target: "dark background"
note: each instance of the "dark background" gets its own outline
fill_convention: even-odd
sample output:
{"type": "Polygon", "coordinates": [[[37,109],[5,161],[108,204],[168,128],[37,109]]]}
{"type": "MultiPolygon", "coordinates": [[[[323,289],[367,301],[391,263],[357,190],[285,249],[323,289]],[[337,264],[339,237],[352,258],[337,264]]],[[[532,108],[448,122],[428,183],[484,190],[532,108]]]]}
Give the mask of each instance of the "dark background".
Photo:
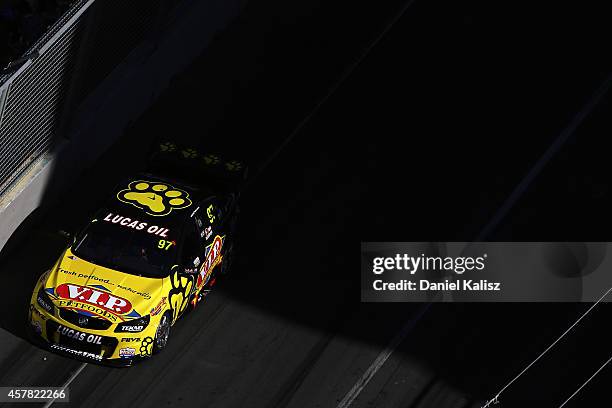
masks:
{"type": "MultiPolygon", "coordinates": [[[[364,241],[470,241],[479,237],[486,240],[610,241],[610,191],[607,142],[612,120],[607,92],[593,109],[584,110],[612,72],[612,61],[604,42],[611,32],[604,5],[561,5],[556,2],[415,1],[367,54],[372,44],[407,4],[396,0],[382,3],[253,1],[194,64],[173,81],[169,89],[63,199],[34,222],[39,234],[5,252],[4,271],[23,264],[27,249],[45,247],[45,255],[21,268],[28,273],[7,278],[17,289],[1,308],[27,307],[30,289],[42,264],[53,262],[64,242],[49,238],[56,229],[76,230],[120,177],[144,167],[144,148],[159,138],[170,138],[207,150],[223,150],[250,161],[252,178],[244,194],[240,253],[233,272],[206,306],[176,327],[171,348],[150,362],[124,371],[88,366],[72,386],[73,404],[101,405],[112,401],[142,405],[159,403],[223,406],[335,406],[407,320],[416,324],[395,352],[391,371],[382,369],[352,406],[479,407],[539,354],[591,305],[583,304],[434,304],[419,318],[414,318],[418,305],[359,303],[359,242],[364,241]],[[506,213],[499,213],[501,206],[556,140],[562,142],[506,213]],[[332,347],[339,341],[357,345],[353,370],[324,377],[348,357],[332,347]],[[241,309],[287,325],[282,331],[267,320],[241,321],[241,309]],[[483,237],[479,235],[497,213],[503,215],[483,237]],[[308,336],[289,337],[301,329],[317,335],[313,343],[308,336]],[[304,397],[305,389],[318,386],[320,393],[304,397]],[[70,198],[87,195],[86,205],[70,198]],[[237,346],[219,350],[219,342],[237,346]],[[234,314],[223,312],[237,304],[234,314]],[[220,366],[205,365],[213,358],[220,366]]],[[[612,355],[607,327],[610,308],[601,304],[578,328],[500,397],[502,407],[558,406],[612,355]]],[[[59,386],[79,364],[54,356],[42,363],[32,361],[37,352],[23,345],[23,354],[3,363],[4,371],[39,370],[24,377],[43,384],[52,372],[59,386]]],[[[601,406],[612,373],[606,368],[568,406],[601,406]]],[[[22,338],[21,316],[3,311],[2,327],[22,338]]],[[[5,374],[1,383],[8,386],[15,377],[5,374]]]]}

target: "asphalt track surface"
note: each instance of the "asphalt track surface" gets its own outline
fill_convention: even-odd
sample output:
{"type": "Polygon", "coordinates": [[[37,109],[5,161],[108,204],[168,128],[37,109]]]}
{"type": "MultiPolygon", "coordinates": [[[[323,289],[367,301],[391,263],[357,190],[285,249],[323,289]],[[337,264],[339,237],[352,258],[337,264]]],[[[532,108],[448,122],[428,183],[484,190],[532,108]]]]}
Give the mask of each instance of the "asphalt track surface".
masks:
{"type": "MultiPolygon", "coordinates": [[[[553,3],[536,8],[526,2],[496,8],[479,2],[417,1],[283,150],[261,172],[257,171],[400,9],[404,3],[394,1],[375,9],[354,4],[252,3],[232,26],[222,33],[206,53],[173,82],[169,90],[62,198],[24,224],[2,256],[1,270],[4,294],[0,299],[0,324],[11,335],[0,356],[0,386],[63,385],[70,379],[70,406],[336,407],[403,327],[406,335],[352,403],[351,407],[477,407],[504,385],[588,308],[581,304],[435,304],[418,318],[422,304],[363,304],[359,303],[358,246],[360,241],[440,241],[473,239],[500,207],[515,186],[585,104],[612,69],[603,52],[586,50],[582,44],[607,35],[605,22],[592,18],[604,11],[565,9],[553,3]],[[42,350],[24,340],[24,321],[33,281],[56,260],[66,242],[56,230],[74,231],[85,222],[119,178],[143,169],[146,147],[160,136],[248,159],[256,176],[243,195],[239,253],[232,272],[198,308],[173,328],[169,348],[151,360],[125,370],[83,364],[42,350]]],[[[589,115],[488,240],[609,240],[610,203],[602,138],[610,127],[609,96],[589,115]]],[[[557,406],[612,355],[611,339],[605,330],[609,308],[603,304],[571,337],[503,394],[500,407],[557,406]]],[[[600,402],[610,375],[604,370],[569,406],[593,406],[600,402]]]]}

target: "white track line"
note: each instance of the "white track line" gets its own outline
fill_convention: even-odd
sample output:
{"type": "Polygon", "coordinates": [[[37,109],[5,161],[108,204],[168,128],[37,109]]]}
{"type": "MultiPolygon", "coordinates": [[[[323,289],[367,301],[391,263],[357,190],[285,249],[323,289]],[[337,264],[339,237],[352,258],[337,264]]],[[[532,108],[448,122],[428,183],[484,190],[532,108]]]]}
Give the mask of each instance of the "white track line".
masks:
{"type": "Polygon", "coordinates": [[[375,39],[366,46],[364,50],[358,58],[344,70],[340,77],[320,100],[315,105],[308,113],[296,126],[286,139],[285,138],[266,160],[258,167],[253,175],[249,177],[246,182],[246,186],[250,186],[259,176],[274,160],[316,114],[319,110],[351,75],[355,70],[386,35],[397,22],[398,22],[415,0],[408,0],[401,9],[375,39]]]}
{"type": "Polygon", "coordinates": [[[487,406],[491,401],[496,401],[501,394],[503,392],[528,370],[542,357],[551,349],[563,338],[586,316],[612,291],[612,287],[610,287],[602,296],[565,331],[539,355],[517,375],[510,381],[490,400],[483,407],[487,406]]]}
{"type": "Polygon", "coordinates": [[[345,408],[349,407],[377,372],[384,364],[397,347],[400,345],[407,335],[429,308],[433,304],[428,302],[420,311],[417,315],[409,320],[392,340],[389,344],[377,357],[364,373],[340,402],[337,406],[337,408],[345,408]]]}
{"type": "Polygon", "coordinates": [[[612,356],[584,383],[564,402],[558,407],[561,408],[567,404],[576,394],[594,378],[611,360],[612,362],[612,356]]]}
{"type": "MultiPolygon", "coordinates": [[[[71,383],[81,372],[88,364],[89,363],[82,363],[79,367],[70,377],[65,383],[62,387],[62,390],[65,390],[71,383]]],[[[53,398],[44,405],[43,408],[48,408],[55,402],[56,398],[53,398]]]]}
{"type": "Polygon", "coordinates": [[[498,211],[474,241],[483,241],[493,231],[519,200],[530,185],[542,171],[545,166],[556,154],[601,101],[611,88],[612,84],[612,74],[610,74],[601,84],[583,107],[572,119],[527,174],[515,188],[498,211]]]}
{"type": "MultiPolygon", "coordinates": [[[[602,83],[581,110],[576,114],[526,176],[520,182],[497,212],[478,235],[476,241],[481,241],[487,238],[488,234],[497,226],[527,189],[544,167],[588,116],[599,103],[607,93],[612,85],[612,73],[602,83]]],[[[336,408],[347,408],[354,400],[401,342],[408,331],[403,328],[400,332],[377,358],[358,381],[345,396],[336,408]]],[[[545,354],[562,338],[606,296],[612,289],[612,287],[565,332],[552,344],[499,392],[486,404],[497,401],[499,395],[545,354]]],[[[405,9],[400,14],[400,18],[403,13],[405,9]]],[[[430,306],[430,302],[425,310],[430,306]]],[[[391,25],[395,23],[396,19],[391,25]]]]}

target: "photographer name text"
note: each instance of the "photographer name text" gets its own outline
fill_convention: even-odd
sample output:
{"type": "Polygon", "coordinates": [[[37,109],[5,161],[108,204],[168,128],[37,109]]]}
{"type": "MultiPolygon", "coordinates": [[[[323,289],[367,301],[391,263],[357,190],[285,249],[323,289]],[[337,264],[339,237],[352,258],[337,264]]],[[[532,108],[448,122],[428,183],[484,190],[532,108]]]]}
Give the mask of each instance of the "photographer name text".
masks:
{"type": "Polygon", "coordinates": [[[385,282],[382,280],[378,279],[373,281],[373,288],[377,291],[501,291],[501,282],[492,282],[485,279],[476,280],[470,279],[463,279],[451,281],[447,279],[441,282],[422,279],[415,281],[403,279],[395,282],[385,282]]]}

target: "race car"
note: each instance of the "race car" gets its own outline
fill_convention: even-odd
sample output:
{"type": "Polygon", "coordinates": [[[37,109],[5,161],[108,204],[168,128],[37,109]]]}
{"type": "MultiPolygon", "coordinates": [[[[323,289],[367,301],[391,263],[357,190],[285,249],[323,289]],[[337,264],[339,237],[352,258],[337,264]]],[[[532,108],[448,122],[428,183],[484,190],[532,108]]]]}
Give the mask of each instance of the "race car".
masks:
{"type": "Polygon", "coordinates": [[[29,326],[34,339],[53,351],[83,360],[125,367],[162,350],[167,346],[172,327],[185,312],[194,308],[206,295],[215,283],[218,273],[226,273],[230,265],[234,243],[234,233],[238,210],[238,192],[225,189],[211,189],[149,173],[143,173],[119,183],[106,204],[96,212],[88,224],[76,235],[53,267],[39,278],[32,294],[29,315],[29,326]]]}

